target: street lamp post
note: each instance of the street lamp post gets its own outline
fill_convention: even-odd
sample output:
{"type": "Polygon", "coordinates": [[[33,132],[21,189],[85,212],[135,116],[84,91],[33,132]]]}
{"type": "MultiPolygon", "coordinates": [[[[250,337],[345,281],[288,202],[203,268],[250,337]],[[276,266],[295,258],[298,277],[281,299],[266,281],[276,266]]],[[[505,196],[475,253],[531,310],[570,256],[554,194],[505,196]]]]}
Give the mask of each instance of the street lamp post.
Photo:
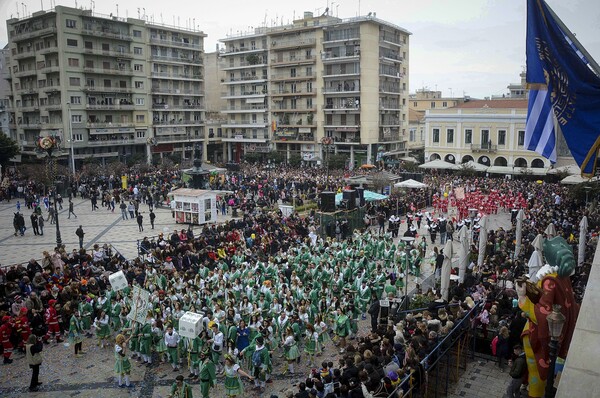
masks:
{"type": "Polygon", "coordinates": [[[54,162],[57,160],[53,156],[54,150],[58,148],[57,143],[55,138],[50,136],[45,137],[41,137],[38,139],[36,144],[39,149],[47,153],[48,157],[48,161],[47,165],[52,183],[54,186],[53,199],[53,203],[55,215],[56,235],[56,243],[57,247],[62,247],[62,242],[60,228],[59,223],[57,201],[56,197],[57,195],[57,189],[55,180],[56,178],[56,174],[54,166],[54,162]]]}
{"type": "Polygon", "coordinates": [[[585,205],[587,209],[588,201],[588,197],[589,193],[592,188],[590,186],[586,186],[582,189],[584,189],[586,194],[586,198],[585,205]]]}
{"type": "Polygon", "coordinates": [[[408,289],[409,261],[410,251],[415,238],[410,236],[405,236],[401,238],[405,245],[405,251],[404,284],[404,294],[405,310],[408,310],[409,305],[408,304],[408,289]]]}
{"type": "Polygon", "coordinates": [[[551,339],[549,345],[549,353],[550,365],[549,367],[545,390],[544,398],[553,398],[555,395],[554,385],[556,360],[559,347],[559,339],[561,336],[563,327],[567,318],[562,314],[560,305],[555,304],[550,315],[547,316],[547,320],[549,332],[551,339]]]}
{"type": "Polygon", "coordinates": [[[475,219],[477,215],[478,209],[474,208],[470,208],[468,209],[470,221],[470,244],[473,244],[474,232],[474,219],[475,219]]]}
{"type": "Polygon", "coordinates": [[[73,130],[72,125],[71,106],[70,102],[67,103],[68,109],[68,121],[69,125],[70,143],[70,148],[71,166],[73,178],[74,180],[76,171],[75,166],[74,147],[73,130]]]}
{"type": "Polygon", "coordinates": [[[330,137],[323,137],[321,141],[324,151],[325,149],[326,163],[326,189],[328,189],[329,185],[329,154],[330,148],[333,143],[333,139],[330,137]]]}

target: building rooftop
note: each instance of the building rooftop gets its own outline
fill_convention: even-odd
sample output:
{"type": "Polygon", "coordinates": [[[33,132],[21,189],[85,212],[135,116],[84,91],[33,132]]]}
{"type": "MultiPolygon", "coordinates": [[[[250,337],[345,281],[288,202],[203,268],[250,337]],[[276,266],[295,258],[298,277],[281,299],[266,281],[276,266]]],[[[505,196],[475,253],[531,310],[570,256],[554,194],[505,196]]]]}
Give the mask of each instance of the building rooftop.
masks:
{"type": "Polygon", "coordinates": [[[492,100],[472,100],[458,105],[453,108],[464,108],[473,109],[482,108],[505,109],[526,109],[528,106],[528,99],[494,99],[492,100]]]}

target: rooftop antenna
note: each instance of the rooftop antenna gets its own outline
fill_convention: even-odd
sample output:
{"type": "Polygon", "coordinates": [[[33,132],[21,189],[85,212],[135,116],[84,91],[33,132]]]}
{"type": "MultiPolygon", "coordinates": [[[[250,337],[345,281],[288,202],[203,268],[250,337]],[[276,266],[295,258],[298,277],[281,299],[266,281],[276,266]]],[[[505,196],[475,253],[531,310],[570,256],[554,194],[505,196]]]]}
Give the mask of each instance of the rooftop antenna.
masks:
{"type": "Polygon", "coordinates": [[[138,19],[141,19],[140,8],[138,7],[137,9],[138,19]]]}
{"type": "Polygon", "coordinates": [[[116,15],[118,19],[119,16],[119,6],[120,5],[116,4],[116,15]]]}
{"type": "Polygon", "coordinates": [[[161,11],[160,16],[161,24],[164,24],[163,19],[163,15],[161,11]]]}
{"type": "Polygon", "coordinates": [[[195,17],[194,19],[193,17],[193,29],[195,32],[196,28],[195,17]]]}
{"type": "Polygon", "coordinates": [[[267,16],[268,10],[265,10],[265,13],[263,23],[264,27],[268,26],[267,25],[267,16]]]}
{"type": "Polygon", "coordinates": [[[43,0],[40,0],[41,6],[41,10],[44,11],[44,9],[43,0]]]}
{"type": "Polygon", "coordinates": [[[16,6],[16,10],[17,18],[20,18],[18,3],[19,2],[15,2],[16,6]]]}
{"type": "Polygon", "coordinates": [[[142,8],[143,12],[144,19],[146,16],[146,12],[145,8],[142,8]]]}

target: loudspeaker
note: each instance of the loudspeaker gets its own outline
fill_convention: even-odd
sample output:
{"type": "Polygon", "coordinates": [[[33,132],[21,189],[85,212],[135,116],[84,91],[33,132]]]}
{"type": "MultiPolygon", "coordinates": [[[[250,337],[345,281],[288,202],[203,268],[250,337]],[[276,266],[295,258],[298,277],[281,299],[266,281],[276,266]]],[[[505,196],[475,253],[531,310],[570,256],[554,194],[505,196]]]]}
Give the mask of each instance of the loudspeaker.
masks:
{"type": "Polygon", "coordinates": [[[344,190],[343,193],[343,199],[348,201],[347,208],[348,210],[352,210],[356,208],[357,191],[353,190],[344,190]]]}
{"type": "Polygon", "coordinates": [[[335,192],[327,191],[325,191],[320,193],[320,210],[323,212],[334,212],[335,210],[335,192]]]}
{"type": "Polygon", "coordinates": [[[364,189],[363,187],[358,187],[355,189],[357,193],[357,198],[360,204],[358,205],[361,207],[365,206],[364,189]]]}

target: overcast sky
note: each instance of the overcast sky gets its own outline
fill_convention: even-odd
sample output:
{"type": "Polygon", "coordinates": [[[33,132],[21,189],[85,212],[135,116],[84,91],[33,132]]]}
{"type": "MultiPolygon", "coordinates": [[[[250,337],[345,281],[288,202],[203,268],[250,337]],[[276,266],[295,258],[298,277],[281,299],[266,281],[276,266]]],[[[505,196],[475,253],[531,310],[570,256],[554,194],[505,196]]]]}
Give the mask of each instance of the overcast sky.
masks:
{"type": "MultiPolygon", "coordinates": [[[[147,15],[148,19],[185,28],[194,24],[207,34],[205,50],[213,51],[218,40],[229,34],[248,31],[257,26],[287,23],[300,16],[305,10],[323,14],[327,5],[333,15],[345,18],[375,12],[377,17],[401,26],[412,33],[410,44],[410,93],[425,87],[442,91],[444,95],[481,97],[506,93],[508,83],[519,83],[519,74],[525,64],[525,40],[526,0],[354,0],[322,1],[310,0],[301,1],[279,0],[220,0],[216,1],[200,0],[96,0],[94,6],[96,12],[115,15],[137,17],[139,12],[147,15]]],[[[600,0],[546,0],[549,4],[595,59],[600,62],[600,0]]],[[[20,16],[41,10],[42,3],[46,10],[51,4],[91,8],[93,1],[57,0],[0,0],[0,16],[17,17],[17,3],[20,16]]],[[[0,30],[0,45],[4,46],[7,41],[6,24],[0,30]]]]}

